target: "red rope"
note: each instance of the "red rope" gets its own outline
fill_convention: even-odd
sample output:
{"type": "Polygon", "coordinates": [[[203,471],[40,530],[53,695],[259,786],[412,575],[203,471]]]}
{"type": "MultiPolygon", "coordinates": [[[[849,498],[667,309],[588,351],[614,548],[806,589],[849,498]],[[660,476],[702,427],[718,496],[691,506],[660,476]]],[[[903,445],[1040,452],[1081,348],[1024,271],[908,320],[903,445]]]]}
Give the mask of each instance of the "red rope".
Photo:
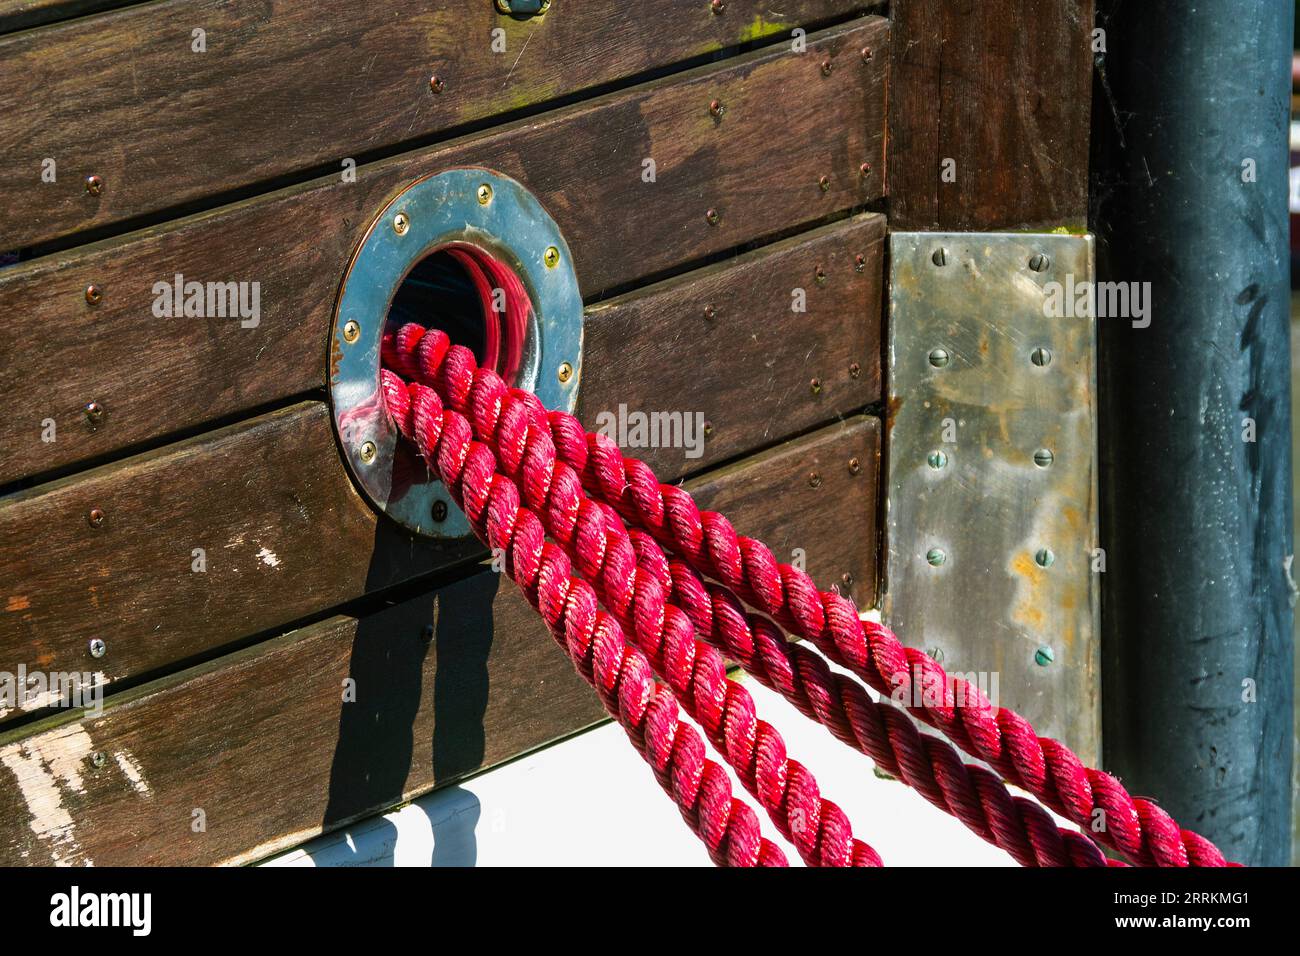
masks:
{"type": "Polygon", "coordinates": [[[449,348],[444,334],[427,335],[415,324],[400,330],[387,352],[389,362],[405,375],[421,378],[438,389],[454,408],[473,411],[475,422],[490,422],[492,436],[508,472],[518,474],[529,501],[549,485],[558,459],[579,475],[585,488],[688,562],[696,571],[718,579],[760,610],[772,616],[885,695],[911,686],[915,672],[924,688],[942,687],[942,703],[904,696],[910,710],[1073,822],[1091,827],[1096,809],[1105,812],[1104,827],[1096,831],[1103,841],[1144,865],[1224,865],[1223,856],[1208,840],[1179,828],[1169,815],[1146,800],[1132,798],[1112,776],[1085,767],[1069,749],[1048,738],[1037,738],[1028,722],[1012,711],[993,707],[976,687],[949,678],[937,663],[917,650],[903,647],[886,627],[862,623],[851,605],[837,594],[818,591],[807,574],[778,562],[761,542],[739,537],[721,514],[699,511],[684,489],[659,484],[648,467],[634,459],[625,459],[610,439],[587,434],[573,416],[553,411],[548,418],[553,445],[529,440],[529,423],[536,413],[527,406],[526,393],[513,392],[521,401],[501,405],[508,391],[499,379],[485,389],[474,386],[496,377],[479,369],[468,350],[449,348]],[[475,403],[487,402],[491,408],[471,407],[471,394],[475,403]]]}

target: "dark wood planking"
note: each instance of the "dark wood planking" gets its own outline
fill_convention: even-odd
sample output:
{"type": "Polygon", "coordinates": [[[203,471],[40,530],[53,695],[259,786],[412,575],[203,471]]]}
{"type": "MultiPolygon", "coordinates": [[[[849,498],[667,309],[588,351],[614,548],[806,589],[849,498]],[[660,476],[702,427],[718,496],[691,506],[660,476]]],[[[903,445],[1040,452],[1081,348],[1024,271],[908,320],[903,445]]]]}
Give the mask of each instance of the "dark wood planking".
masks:
{"type": "Polygon", "coordinates": [[[980,0],[896,0],[891,5],[892,26],[888,156],[891,228],[909,230],[947,229],[987,230],[1020,227],[1086,227],[1094,0],[980,0]],[[956,161],[956,182],[941,182],[941,162],[950,158],[956,161]]]}
{"type": "Polygon", "coordinates": [[[8,33],[41,25],[142,2],[145,0],[0,0],[0,33],[8,33]]]}
{"type": "Polygon", "coordinates": [[[0,743],[0,861],[7,865],[185,865],[234,862],[272,852],[589,725],[604,716],[603,708],[514,586],[490,570],[362,619],[336,618],[138,689],[96,718],[59,722],[49,729],[14,733],[0,743]],[[344,681],[356,681],[355,703],[342,703],[344,681]],[[193,832],[194,811],[203,811],[206,831],[193,832]],[[91,760],[95,751],[108,757],[100,769],[91,760]],[[432,623],[436,639],[423,638],[432,623]]]}
{"type": "Polygon", "coordinates": [[[416,0],[229,3],[222,0],[164,0],[0,39],[0,117],[6,163],[0,169],[0,190],[9,200],[0,210],[0,235],[14,248],[147,214],[295,172],[340,166],[341,161],[624,79],[743,42],[789,33],[792,27],[848,16],[865,5],[858,0],[759,0],[716,16],[700,0],[645,0],[636,4],[558,4],[546,16],[523,20],[501,15],[490,0],[452,0],[434,5],[416,0]],[[59,164],[56,183],[42,182],[42,163],[49,156],[59,164]],[[106,183],[100,196],[88,195],[83,180],[94,173],[106,183]],[[192,30],[206,31],[206,53],[192,51],[192,30]],[[491,48],[495,29],[505,31],[506,51],[491,48]],[[445,82],[442,94],[430,91],[431,74],[445,82]]]}
{"type": "MultiPolygon", "coordinates": [[[[0,671],[101,672],[107,682],[142,675],[340,605],[346,601],[482,553],[475,541],[441,544],[407,535],[358,498],[339,458],[327,407],[312,401],[139,457],[21,493],[0,506],[0,671]],[[107,643],[107,655],[95,660],[87,648],[94,637],[107,643]],[[203,548],[207,571],[192,571],[195,548],[203,548]],[[103,509],[103,523],[93,528],[86,517],[92,508],[103,509]]],[[[875,457],[851,485],[840,475],[876,426],[862,423],[855,432],[838,426],[731,467],[722,479],[708,473],[696,482],[731,508],[740,529],[803,527],[804,538],[788,541],[783,529],[772,547],[805,547],[813,568],[874,582],[875,534],[863,535],[868,517],[874,522],[875,457]],[[723,494],[729,482],[770,489],[771,499],[723,494]],[[828,479],[823,490],[806,488],[806,472],[818,467],[828,479]],[[816,505],[823,517],[813,525],[800,512],[816,505]]]]}
{"type": "Polygon", "coordinates": [[[110,241],[62,252],[0,271],[0,333],[10,345],[0,353],[0,390],[19,411],[0,422],[0,482],[50,471],[322,386],[329,320],[343,270],[373,216],[392,194],[417,177],[451,165],[482,164],[514,176],[539,195],[566,234],[586,298],[745,243],[809,223],[880,196],[884,119],[884,57],[861,62],[860,48],[883,46],[889,27],[878,17],[812,35],[806,55],[766,50],[458,141],[360,168],[357,184],[342,184],[334,176],[110,241]],[[152,286],[177,274],[202,281],[258,281],[261,289],[261,324],[247,329],[232,320],[154,319],[152,286]],[[92,431],[81,413],[90,400],[107,410],[100,426],[92,431]],[[50,417],[58,424],[57,442],[41,442],[42,422],[50,417]],[[90,307],[84,293],[91,282],[104,288],[104,300],[90,307]],[[657,183],[642,182],[642,159],[657,162],[657,183]],[[729,105],[719,124],[708,113],[714,97],[729,105]],[[713,206],[722,212],[718,226],[707,225],[704,213],[713,206]],[[874,165],[865,180],[857,171],[864,160],[874,165]],[[820,62],[837,64],[828,78],[821,75],[820,62]],[[832,177],[828,192],[817,185],[822,174],[832,177]]]}

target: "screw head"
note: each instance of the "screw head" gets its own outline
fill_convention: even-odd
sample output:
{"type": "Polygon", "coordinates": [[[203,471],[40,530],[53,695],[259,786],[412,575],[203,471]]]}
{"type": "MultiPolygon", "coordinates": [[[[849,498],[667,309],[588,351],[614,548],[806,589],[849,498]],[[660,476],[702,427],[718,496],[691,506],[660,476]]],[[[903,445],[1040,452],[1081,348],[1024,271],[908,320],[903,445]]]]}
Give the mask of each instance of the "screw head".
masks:
{"type": "Polygon", "coordinates": [[[1047,468],[1054,462],[1054,454],[1048,449],[1043,448],[1038,450],[1034,454],[1033,459],[1036,465],[1041,468],[1047,468]]]}
{"type": "Polygon", "coordinates": [[[726,107],[720,100],[715,99],[710,102],[709,111],[712,116],[716,118],[720,118],[726,113],[726,107]]]}
{"type": "Polygon", "coordinates": [[[91,764],[97,769],[103,768],[107,762],[107,757],[102,751],[95,751],[91,757],[91,764]]]}
{"type": "Polygon", "coordinates": [[[948,254],[946,248],[940,247],[934,251],[931,258],[934,264],[941,267],[946,265],[948,254]]]}
{"type": "Polygon", "coordinates": [[[864,47],[861,51],[861,57],[864,63],[871,60],[873,56],[873,50],[869,47],[864,47]]]}
{"type": "Polygon", "coordinates": [[[941,663],[944,659],[945,656],[942,648],[936,646],[931,648],[926,651],[927,656],[936,661],[941,663]]]}
{"type": "Polygon", "coordinates": [[[706,213],[706,221],[711,225],[716,225],[720,218],[720,214],[716,208],[709,208],[706,213]]]}
{"type": "Polygon", "coordinates": [[[710,3],[711,10],[714,15],[721,15],[725,10],[726,6],[724,0],[711,0],[711,5],[710,3]]]}
{"type": "Polygon", "coordinates": [[[941,470],[946,467],[948,460],[946,453],[941,450],[935,450],[930,453],[927,459],[928,466],[934,470],[941,470]]]}
{"type": "Polygon", "coordinates": [[[822,384],[820,378],[814,378],[810,380],[810,390],[813,395],[821,394],[822,389],[822,384]]]}
{"type": "Polygon", "coordinates": [[[87,515],[87,520],[91,527],[96,528],[102,527],[106,517],[105,512],[100,507],[95,507],[90,510],[87,515]]]}
{"type": "Polygon", "coordinates": [[[433,504],[431,510],[431,515],[434,521],[439,523],[446,520],[448,513],[448,508],[446,502],[441,500],[436,500],[433,504]]]}
{"type": "Polygon", "coordinates": [[[819,186],[824,193],[830,190],[831,184],[830,177],[827,175],[821,175],[818,181],[819,186]]]}
{"type": "Polygon", "coordinates": [[[103,297],[103,292],[101,287],[95,284],[89,284],[85,290],[85,299],[90,305],[95,305],[101,302],[103,297]]]}
{"type": "Polygon", "coordinates": [[[703,434],[706,439],[711,438],[714,432],[714,427],[712,423],[706,420],[703,427],[703,434]]]}
{"type": "Polygon", "coordinates": [[[477,199],[480,205],[486,205],[490,203],[493,195],[492,187],[488,184],[484,183],[479,186],[476,192],[477,199]]]}
{"type": "Polygon", "coordinates": [[[808,483],[810,487],[815,489],[820,487],[822,483],[822,478],[820,474],[814,471],[809,474],[808,479],[808,483]]]}
{"type": "Polygon", "coordinates": [[[863,272],[865,267],[866,257],[862,254],[855,255],[855,272],[863,272]]]}
{"type": "Polygon", "coordinates": [[[864,162],[860,164],[859,171],[860,175],[865,178],[870,175],[872,168],[871,164],[868,162],[864,162]]]}
{"type": "Polygon", "coordinates": [[[930,365],[936,368],[945,368],[950,362],[950,356],[946,349],[940,348],[935,348],[929,353],[928,360],[930,365]]]}
{"type": "Polygon", "coordinates": [[[360,446],[359,457],[364,464],[369,464],[374,461],[377,454],[377,447],[373,441],[367,441],[360,446]]]}
{"type": "Polygon", "coordinates": [[[846,572],[841,575],[841,583],[847,588],[852,587],[854,579],[851,573],[846,572]]]}
{"type": "Polygon", "coordinates": [[[104,181],[100,176],[92,174],[85,179],[85,188],[87,193],[93,196],[98,196],[102,193],[104,186],[104,181]]]}
{"type": "Polygon", "coordinates": [[[431,91],[436,94],[441,94],[445,88],[444,80],[439,75],[433,75],[430,79],[429,84],[431,91]]]}
{"type": "Polygon", "coordinates": [[[850,365],[848,370],[851,378],[858,379],[861,374],[861,367],[859,363],[853,361],[850,365]]]}
{"type": "Polygon", "coordinates": [[[1038,367],[1045,367],[1050,365],[1053,356],[1050,350],[1044,347],[1038,347],[1031,352],[1031,360],[1032,364],[1038,367]]]}
{"type": "Polygon", "coordinates": [[[1029,266],[1032,271],[1039,273],[1046,271],[1050,266],[1050,258],[1046,255],[1042,253],[1036,253],[1029,259],[1029,266]]]}
{"type": "Polygon", "coordinates": [[[92,657],[97,659],[105,656],[106,652],[106,644],[101,638],[94,638],[89,641],[88,649],[92,657]]]}
{"type": "Polygon", "coordinates": [[[940,548],[931,548],[927,553],[926,557],[927,563],[934,567],[941,567],[946,561],[947,556],[945,551],[940,548]]]}
{"type": "Polygon", "coordinates": [[[360,325],[354,320],[350,320],[345,323],[343,330],[343,336],[345,341],[350,344],[354,343],[358,340],[360,333],[360,325]]]}
{"type": "Polygon", "coordinates": [[[102,405],[96,401],[91,401],[85,405],[83,410],[86,418],[93,425],[98,424],[104,417],[105,411],[102,405]]]}
{"type": "Polygon", "coordinates": [[[392,222],[394,230],[398,235],[405,235],[409,229],[410,224],[409,219],[405,213],[397,213],[392,222]]]}
{"type": "Polygon", "coordinates": [[[1055,562],[1054,553],[1048,548],[1043,548],[1038,550],[1035,556],[1035,560],[1038,565],[1043,568],[1048,568],[1055,562]]]}
{"type": "Polygon", "coordinates": [[[1042,645],[1035,651],[1035,661],[1038,666],[1046,667],[1054,661],[1054,653],[1050,647],[1046,645],[1042,645]]]}
{"type": "Polygon", "coordinates": [[[862,465],[860,459],[855,456],[848,461],[848,470],[851,475],[857,475],[861,473],[862,469],[862,465]]]}
{"type": "Polygon", "coordinates": [[[561,383],[566,383],[570,381],[574,373],[573,365],[566,361],[561,363],[557,371],[557,377],[561,383]]]}
{"type": "Polygon", "coordinates": [[[560,253],[557,247],[553,246],[548,246],[544,253],[544,262],[547,268],[554,268],[560,262],[560,253]]]}
{"type": "Polygon", "coordinates": [[[826,283],[827,275],[822,265],[817,265],[815,272],[815,280],[818,284],[822,284],[826,283]]]}
{"type": "Polygon", "coordinates": [[[826,59],[821,62],[820,68],[822,76],[827,77],[831,75],[833,68],[832,60],[826,59]]]}
{"type": "Polygon", "coordinates": [[[715,319],[717,315],[717,308],[712,304],[707,304],[704,308],[704,315],[706,319],[711,321],[715,319]]]}

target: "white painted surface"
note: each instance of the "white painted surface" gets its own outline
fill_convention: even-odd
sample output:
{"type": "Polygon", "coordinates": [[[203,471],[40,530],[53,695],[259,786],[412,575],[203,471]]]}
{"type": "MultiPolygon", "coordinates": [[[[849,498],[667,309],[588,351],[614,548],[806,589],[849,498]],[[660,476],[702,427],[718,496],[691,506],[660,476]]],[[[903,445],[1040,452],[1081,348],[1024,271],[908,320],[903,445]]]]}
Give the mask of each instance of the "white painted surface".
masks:
{"type": "MultiPolygon", "coordinates": [[[[317,839],[264,863],[277,866],[582,865],[711,865],[706,853],[617,725],[607,724],[426,797],[406,806],[317,839]]],[[[844,807],[858,836],[873,846],[888,865],[951,866],[1015,865],[1011,859],[901,783],[876,777],[869,759],[847,747],[752,679],[743,682],[755,697],[760,715],[781,730],[791,756],[812,769],[826,797],[844,807]]],[[[794,865],[799,859],[760,810],[764,833],[783,847],[794,865]]],[[[755,807],[756,803],[732,779],[734,790],[755,807]]]]}

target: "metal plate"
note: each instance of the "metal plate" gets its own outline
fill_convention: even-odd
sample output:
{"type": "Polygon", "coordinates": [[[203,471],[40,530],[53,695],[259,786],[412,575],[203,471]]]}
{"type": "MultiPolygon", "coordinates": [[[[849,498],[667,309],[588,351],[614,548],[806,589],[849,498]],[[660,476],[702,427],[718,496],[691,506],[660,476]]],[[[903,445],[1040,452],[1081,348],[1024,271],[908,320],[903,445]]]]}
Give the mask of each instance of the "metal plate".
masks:
{"type": "Polygon", "coordinates": [[[975,674],[996,701],[1031,718],[1040,733],[1065,738],[1087,760],[1099,754],[1098,616],[1095,406],[1095,319],[1061,308],[1094,273],[1091,236],[955,233],[894,233],[891,238],[891,278],[884,619],[904,640],[940,658],[950,673],[975,674]]]}
{"type": "Polygon", "coordinates": [[[514,384],[535,393],[547,408],[574,410],[581,376],[583,304],[569,249],[555,222],[532,194],[514,180],[486,169],[470,167],[447,170],[413,183],[379,213],[355,254],[339,294],[330,340],[330,387],[335,426],[343,454],[360,491],[373,505],[416,533],[437,538],[463,538],[471,533],[467,519],[419,460],[402,449],[379,392],[380,346],[389,308],[397,289],[414,265],[436,250],[455,243],[472,245],[506,263],[521,279],[534,307],[525,336],[523,364],[514,384]],[[349,322],[356,322],[360,331],[350,343],[343,332],[349,322]],[[481,202],[479,191],[484,184],[491,188],[490,201],[481,202]],[[559,251],[558,261],[546,264],[548,247],[559,251]],[[572,371],[563,382],[557,373],[564,362],[572,371]],[[398,214],[406,217],[402,232],[393,226],[398,214]],[[374,445],[374,456],[365,461],[367,443],[374,445]]]}

